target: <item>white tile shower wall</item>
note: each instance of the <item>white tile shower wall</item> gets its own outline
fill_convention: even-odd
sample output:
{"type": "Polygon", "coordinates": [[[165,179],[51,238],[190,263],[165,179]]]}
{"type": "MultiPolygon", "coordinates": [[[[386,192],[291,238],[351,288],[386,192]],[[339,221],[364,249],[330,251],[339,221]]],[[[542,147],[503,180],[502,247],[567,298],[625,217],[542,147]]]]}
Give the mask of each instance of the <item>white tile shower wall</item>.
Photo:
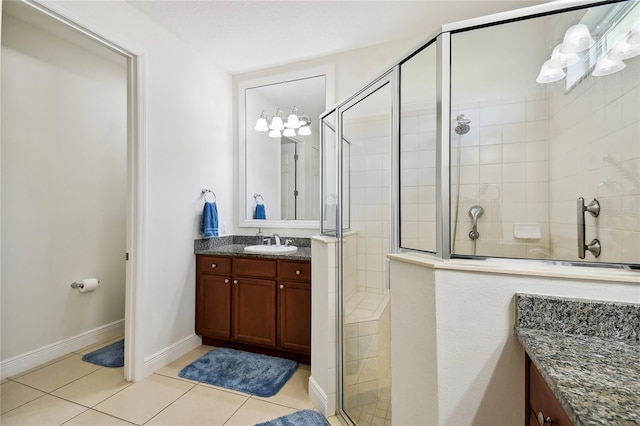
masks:
{"type": "Polygon", "coordinates": [[[550,166],[551,192],[552,245],[555,258],[577,259],[576,234],[576,221],[577,197],[583,197],[588,204],[594,197],[600,201],[601,212],[598,218],[586,215],[586,242],[598,237],[602,245],[602,255],[596,259],[588,252],[585,259],[592,261],[640,263],[640,78],[640,56],[626,61],[626,68],[617,73],[602,77],[588,76],[573,89],[566,94],[563,86],[550,86],[551,132],[551,162],[550,166]]]}
{"type": "MultiPolygon", "coordinates": [[[[345,126],[349,131],[348,138],[351,142],[350,187],[351,201],[350,205],[351,219],[351,230],[357,233],[356,258],[358,291],[380,293],[385,291],[385,257],[389,250],[389,122],[387,117],[367,117],[350,120],[345,126]]],[[[351,253],[352,248],[344,248],[351,253]]]]}
{"type": "Polygon", "coordinates": [[[402,112],[400,145],[401,155],[400,177],[401,193],[400,197],[401,201],[400,213],[401,223],[401,247],[410,248],[432,252],[436,252],[436,207],[435,203],[436,151],[436,112],[434,108],[407,108],[402,112]]]}
{"type": "Polygon", "coordinates": [[[546,258],[549,254],[548,176],[549,148],[549,109],[544,97],[544,89],[521,97],[505,98],[488,102],[455,105],[452,109],[452,118],[462,113],[471,120],[469,132],[460,136],[455,133],[457,122],[453,121],[451,129],[451,171],[452,229],[455,233],[454,254],[473,254],[472,241],[468,235],[472,225],[468,210],[477,204],[483,207],[484,213],[478,220],[479,236],[476,251],[478,255],[506,257],[546,258]],[[519,223],[536,223],[540,228],[540,238],[524,239],[515,237],[514,228],[519,223]],[[458,181],[458,155],[460,159],[459,186],[458,181]],[[456,210],[459,189],[459,204],[456,210]]]}

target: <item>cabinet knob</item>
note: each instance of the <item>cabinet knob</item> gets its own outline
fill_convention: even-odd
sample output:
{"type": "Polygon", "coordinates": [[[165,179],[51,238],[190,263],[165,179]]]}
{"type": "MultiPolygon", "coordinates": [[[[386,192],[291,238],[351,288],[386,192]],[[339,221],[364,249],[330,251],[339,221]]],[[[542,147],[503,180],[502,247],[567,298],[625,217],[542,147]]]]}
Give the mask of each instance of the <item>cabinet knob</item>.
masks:
{"type": "Polygon", "coordinates": [[[238,280],[234,280],[233,283],[233,284],[237,285],[238,284],[238,280]]]}
{"type": "Polygon", "coordinates": [[[213,263],[212,265],[211,263],[211,268],[214,269],[217,267],[217,264],[213,263]]]}
{"type": "Polygon", "coordinates": [[[300,275],[301,273],[301,271],[300,270],[296,270],[295,273],[296,275],[300,275]]]}
{"type": "Polygon", "coordinates": [[[229,279],[228,278],[224,280],[225,283],[229,283],[229,279]]]}
{"type": "Polygon", "coordinates": [[[547,425],[552,426],[552,420],[550,417],[546,417],[546,419],[544,415],[540,410],[537,415],[537,419],[540,426],[544,426],[547,425]]]}
{"type": "Polygon", "coordinates": [[[283,283],[282,285],[281,283],[279,287],[281,288],[279,289],[281,289],[285,288],[284,287],[283,283]]]}

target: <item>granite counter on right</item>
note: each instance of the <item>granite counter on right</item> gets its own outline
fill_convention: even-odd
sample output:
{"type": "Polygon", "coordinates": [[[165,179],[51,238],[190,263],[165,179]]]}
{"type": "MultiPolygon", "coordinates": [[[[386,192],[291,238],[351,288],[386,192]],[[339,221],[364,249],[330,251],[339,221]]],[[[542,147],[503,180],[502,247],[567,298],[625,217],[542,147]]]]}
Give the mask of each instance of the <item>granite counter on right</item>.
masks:
{"type": "Polygon", "coordinates": [[[526,388],[525,392],[526,416],[525,425],[555,426],[570,425],[580,426],[603,425],[640,425],[640,305],[636,304],[555,297],[527,294],[516,294],[515,332],[526,353],[526,388]]]}

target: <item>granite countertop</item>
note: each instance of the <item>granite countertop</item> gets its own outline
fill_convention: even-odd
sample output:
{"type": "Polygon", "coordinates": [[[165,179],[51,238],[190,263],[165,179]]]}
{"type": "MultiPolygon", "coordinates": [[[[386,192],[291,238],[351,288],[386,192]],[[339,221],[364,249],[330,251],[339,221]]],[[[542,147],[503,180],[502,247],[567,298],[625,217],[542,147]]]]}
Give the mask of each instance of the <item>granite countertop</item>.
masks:
{"type": "Polygon", "coordinates": [[[640,305],[531,295],[517,294],[516,299],[516,334],[520,342],[575,426],[608,425],[640,425],[640,305]]]}
{"type": "Polygon", "coordinates": [[[255,245],[255,236],[225,236],[213,238],[194,240],[194,253],[197,255],[221,255],[236,256],[240,255],[246,257],[273,259],[301,260],[306,261],[311,260],[311,255],[310,238],[280,236],[283,243],[287,238],[293,242],[290,244],[298,248],[296,252],[288,254],[262,254],[248,253],[244,252],[244,247],[251,245],[255,245]]]}

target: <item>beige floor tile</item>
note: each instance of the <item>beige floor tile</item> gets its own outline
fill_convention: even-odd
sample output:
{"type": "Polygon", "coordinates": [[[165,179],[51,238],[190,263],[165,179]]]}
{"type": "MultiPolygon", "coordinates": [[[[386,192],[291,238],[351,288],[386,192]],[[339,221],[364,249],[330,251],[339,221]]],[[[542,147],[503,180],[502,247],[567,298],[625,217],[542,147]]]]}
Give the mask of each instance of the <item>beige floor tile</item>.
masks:
{"type": "Polygon", "coordinates": [[[250,398],[247,396],[243,396],[199,385],[192,389],[144,425],[164,425],[168,426],[179,425],[183,426],[190,425],[200,425],[221,426],[250,398]]]}
{"type": "Polygon", "coordinates": [[[178,374],[182,369],[214,348],[210,346],[205,346],[203,345],[186,354],[164,367],[156,371],[155,374],[160,374],[165,376],[177,378],[181,380],[185,380],[193,383],[197,383],[197,382],[179,377],[178,374]]]}
{"type": "Polygon", "coordinates": [[[59,357],[30,369],[21,372],[13,376],[10,376],[9,379],[14,379],[14,380],[18,378],[36,371],[45,367],[51,365],[60,361],[64,359],[72,356],[74,354],[67,354],[60,357],[59,357]]]}
{"type": "Polygon", "coordinates": [[[308,382],[310,374],[310,370],[302,369],[298,368],[294,374],[277,394],[269,398],[253,397],[253,398],[290,407],[297,409],[313,409],[314,405],[308,396],[308,382]]]}
{"type": "Polygon", "coordinates": [[[331,426],[343,426],[342,422],[339,420],[337,416],[332,416],[328,418],[327,419],[327,420],[331,426]]]}
{"type": "Polygon", "coordinates": [[[47,425],[57,426],[75,417],[87,409],[81,406],[50,395],[45,395],[0,416],[0,423],[4,426],[22,425],[35,426],[49,426],[47,425]]]}
{"type": "Polygon", "coordinates": [[[88,346],[78,350],[77,350],[73,352],[77,354],[84,355],[90,353],[96,350],[109,345],[110,344],[123,339],[124,336],[117,336],[88,346]]]}
{"type": "Polygon", "coordinates": [[[104,401],[94,407],[94,409],[119,418],[138,424],[142,424],[146,422],[180,397],[195,385],[187,382],[154,374],[141,381],[135,383],[118,393],[104,401]]]}
{"type": "Polygon", "coordinates": [[[93,410],[88,410],[65,423],[63,426],[130,426],[134,424],[106,414],[93,410]]]}
{"type": "Polygon", "coordinates": [[[63,387],[56,390],[52,394],[79,404],[91,407],[106,399],[132,384],[124,380],[124,368],[100,368],[100,369],[85,376],[63,387]]]}
{"type": "Polygon", "coordinates": [[[246,426],[268,421],[297,411],[298,410],[256,399],[251,398],[233,415],[225,425],[226,426],[246,426]]]}
{"type": "Polygon", "coordinates": [[[99,366],[82,361],[80,355],[75,354],[49,365],[14,379],[19,382],[46,392],[50,392],[74,381],[100,368],[99,366]]]}
{"type": "Polygon", "coordinates": [[[31,401],[45,394],[40,391],[13,381],[6,381],[0,385],[0,414],[3,414],[7,412],[31,401]]]}

